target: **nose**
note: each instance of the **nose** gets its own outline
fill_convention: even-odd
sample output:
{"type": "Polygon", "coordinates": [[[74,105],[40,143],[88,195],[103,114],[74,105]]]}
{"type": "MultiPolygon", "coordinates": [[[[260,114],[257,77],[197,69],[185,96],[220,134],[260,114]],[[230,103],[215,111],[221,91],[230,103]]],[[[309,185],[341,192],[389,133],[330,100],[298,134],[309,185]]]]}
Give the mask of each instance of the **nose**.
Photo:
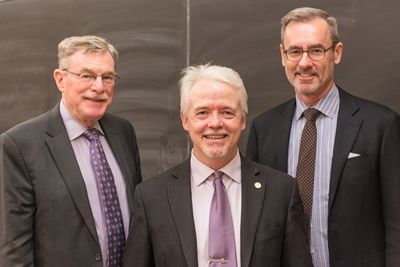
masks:
{"type": "Polygon", "coordinates": [[[219,114],[211,114],[208,121],[208,126],[211,128],[219,128],[223,127],[223,122],[220,117],[219,114]]]}
{"type": "Polygon", "coordinates": [[[104,91],[104,86],[102,78],[102,76],[97,76],[94,80],[93,78],[92,85],[92,89],[100,92],[104,91]]]}
{"type": "Polygon", "coordinates": [[[308,66],[312,65],[312,60],[309,58],[308,53],[309,52],[303,51],[302,57],[300,59],[298,64],[301,66],[305,67],[308,66]]]}

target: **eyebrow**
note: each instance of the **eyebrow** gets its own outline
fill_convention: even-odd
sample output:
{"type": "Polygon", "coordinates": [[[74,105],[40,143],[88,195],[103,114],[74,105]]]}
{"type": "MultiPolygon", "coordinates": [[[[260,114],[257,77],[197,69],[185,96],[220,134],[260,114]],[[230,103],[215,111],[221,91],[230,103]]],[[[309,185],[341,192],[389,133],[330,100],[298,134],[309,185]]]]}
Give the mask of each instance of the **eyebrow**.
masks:
{"type": "MultiPolygon", "coordinates": [[[[92,74],[96,74],[95,71],[85,68],[84,68],[80,71],[83,72],[88,72],[92,74]]],[[[100,75],[109,74],[117,75],[117,73],[113,71],[107,71],[103,73],[100,75]]]]}
{"type": "MultiPolygon", "coordinates": [[[[313,44],[315,45],[311,45],[307,47],[307,50],[311,48],[324,48],[326,47],[322,44],[313,44]]],[[[283,47],[286,49],[284,50],[300,49],[302,50],[302,47],[295,45],[291,46],[290,46],[286,48],[287,47],[283,47]]]]}

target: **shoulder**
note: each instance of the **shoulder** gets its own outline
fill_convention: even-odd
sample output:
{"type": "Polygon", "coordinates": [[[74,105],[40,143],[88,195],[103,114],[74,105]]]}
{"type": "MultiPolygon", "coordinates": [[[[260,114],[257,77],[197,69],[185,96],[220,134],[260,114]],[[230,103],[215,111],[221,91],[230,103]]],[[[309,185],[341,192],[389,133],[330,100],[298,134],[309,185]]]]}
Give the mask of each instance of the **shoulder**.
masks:
{"type": "Polygon", "coordinates": [[[295,101],[293,97],[292,99],[291,99],[272,108],[256,116],[253,120],[253,124],[265,124],[277,119],[277,116],[292,116],[295,106],[295,101]]]}
{"type": "Polygon", "coordinates": [[[110,113],[105,113],[103,117],[100,119],[100,123],[112,127],[133,128],[133,126],[131,122],[127,119],[110,113]]]}
{"type": "Polygon", "coordinates": [[[30,119],[22,122],[14,126],[3,133],[2,133],[0,138],[3,140],[9,138],[19,141],[28,140],[32,140],[43,133],[47,127],[49,118],[50,111],[30,119]]]}
{"type": "Polygon", "coordinates": [[[365,110],[369,110],[383,114],[389,115],[396,114],[395,112],[388,107],[382,104],[363,98],[353,95],[341,88],[339,88],[339,93],[341,102],[347,103],[348,102],[352,102],[365,110]]]}
{"type": "Polygon", "coordinates": [[[129,140],[129,142],[133,142],[136,143],[136,133],[133,124],[127,119],[108,113],[106,113],[99,121],[100,124],[103,130],[107,133],[111,133],[111,132],[119,136],[125,140],[129,140]]]}
{"type": "Polygon", "coordinates": [[[180,182],[183,181],[185,183],[190,185],[190,163],[189,158],[183,162],[179,164],[174,166],[167,170],[155,176],[149,178],[145,180],[137,186],[137,190],[146,193],[146,192],[154,194],[158,190],[164,190],[168,183],[180,182]]]}
{"type": "Polygon", "coordinates": [[[340,103],[340,109],[344,112],[348,112],[353,113],[353,115],[362,119],[366,122],[378,125],[385,124],[390,121],[399,120],[399,114],[395,112],[388,107],[379,103],[366,99],[353,95],[340,88],[339,87],[340,103]]]}

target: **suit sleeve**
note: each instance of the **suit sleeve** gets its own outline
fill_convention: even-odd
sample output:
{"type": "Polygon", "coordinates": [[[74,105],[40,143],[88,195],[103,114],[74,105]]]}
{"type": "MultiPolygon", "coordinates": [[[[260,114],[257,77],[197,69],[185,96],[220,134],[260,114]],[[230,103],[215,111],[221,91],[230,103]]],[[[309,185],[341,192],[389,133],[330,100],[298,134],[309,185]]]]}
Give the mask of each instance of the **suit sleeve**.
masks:
{"type": "Polygon", "coordinates": [[[136,176],[134,179],[134,186],[135,186],[141,182],[142,182],[141,165],[139,152],[137,140],[134,128],[131,123],[130,126],[131,134],[132,138],[131,138],[133,145],[132,149],[133,151],[133,155],[135,162],[136,172],[136,176]]]}
{"type": "Polygon", "coordinates": [[[309,247],[306,242],[305,225],[305,220],[302,208],[300,197],[295,179],[293,179],[292,186],[292,191],[290,199],[290,203],[288,209],[288,213],[285,230],[284,249],[283,248],[282,265],[284,267],[311,267],[313,266],[309,247]]]}
{"type": "Polygon", "coordinates": [[[383,215],[385,230],[386,251],[385,256],[386,267],[392,267],[399,266],[400,258],[400,117],[398,114],[394,114],[387,124],[381,147],[379,171],[380,170],[381,193],[383,209],[383,215]]]}
{"type": "Polygon", "coordinates": [[[136,188],[134,196],[134,210],[132,222],[129,235],[126,246],[125,251],[124,263],[123,267],[155,267],[152,247],[146,215],[145,210],[141,196],[140,186],[136,188]]]}
{"type": "Polygon", "coordinates": [[[0,267],[23,267],[34,266],[34,244],[33,240],[34,216],[36,210],[34,190],[23,158],[23,154],[16,143],[9,134],[5,133],[0,138],[0,267]]]}
{"type": "Polygon", "coordinates": [[[258,138],[255,125],[255,124],[254,120],[251,124],[250,131],[248,137],[246,152],[246,157],[254,161],[259,162],[258,155],[258,138]]]}

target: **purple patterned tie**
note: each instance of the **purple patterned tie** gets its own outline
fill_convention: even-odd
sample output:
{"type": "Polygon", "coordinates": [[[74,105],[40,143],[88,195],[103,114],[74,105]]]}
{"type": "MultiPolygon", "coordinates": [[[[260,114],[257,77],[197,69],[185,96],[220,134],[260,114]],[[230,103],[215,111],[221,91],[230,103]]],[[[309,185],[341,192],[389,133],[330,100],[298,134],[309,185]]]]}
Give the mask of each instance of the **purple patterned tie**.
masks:
{"type": "Polygon", "coordinates": [[[214,186],[214,192],[210,209],[209,226],[209,267],[216,267],[221,266],[228,267],[237,267],[236,257],[235,241],[233,223],[229,201],[225,187],[222,180],[223,172],[217,171],[211,175],[214,186]]]}
{"type": "Polygon", "coordinates": [[[84,132],[83,135],[90,143],[90,156],[92,166],[94,173],[99,194],[101,208],[106,227],[107,235],[108,254],[107,267],[118,267],[122,266],[122,260],[125,244],[125,238],[123,221],[119,201],[113,176],[99,138],[99,131],[94,128],[90,128],[84,132]]]}

